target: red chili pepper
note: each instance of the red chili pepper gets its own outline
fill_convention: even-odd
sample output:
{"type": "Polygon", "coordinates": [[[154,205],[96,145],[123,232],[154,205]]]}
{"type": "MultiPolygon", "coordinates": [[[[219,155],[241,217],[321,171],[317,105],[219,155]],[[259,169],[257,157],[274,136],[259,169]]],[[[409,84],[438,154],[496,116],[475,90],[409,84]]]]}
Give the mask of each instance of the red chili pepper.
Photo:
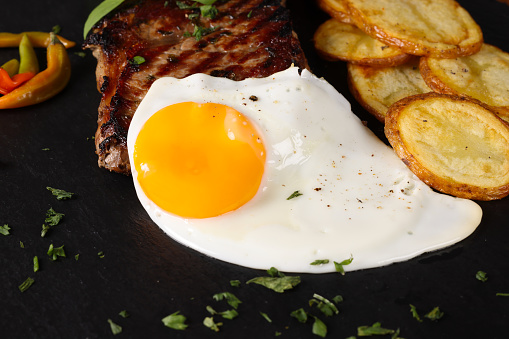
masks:
{"type": "Polygon", "coordinates": [[[0,94],[4,95],[9,93],[30,79],[35,76],[35,73],[31,72],[20,73],[15,75],[11,78],[7,72],[7,71],[0,67],[0,94]]]}

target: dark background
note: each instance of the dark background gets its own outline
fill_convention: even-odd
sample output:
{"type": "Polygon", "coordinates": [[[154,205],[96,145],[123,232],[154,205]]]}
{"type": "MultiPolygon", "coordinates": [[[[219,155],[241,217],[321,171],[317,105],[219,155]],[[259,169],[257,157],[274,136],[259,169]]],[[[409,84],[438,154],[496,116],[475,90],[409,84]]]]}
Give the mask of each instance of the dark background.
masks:
{"type": "MultiPolygon", "coordinates": [[[[42,104],[21,109],[0,111],[0,225],[9,224],[12,235],[0,237],[0,338],[107,338],[113,336],[107,318],[124,327],[119,337],[134,338],[273,337],[280,331],[282,338],[313,338],[311,323],[301,324],[289,315],[292,311],[302,307],[320,318],[328,327],[330,338],[345,338],[356,334],[358,326],[381,322],[384,328],[399,329],[403,338],[507,338],[509,319],[509,297],[496,296],[497,292],[509,293],[508,198],[497,201],[480,203],[484,211],[483,221],[473,235],[457,245],[401,263],[382,268],[339,274],[301,275],[302,283],[294,290],[279,294],[256,285],[244,285],[247,280],[266,273],[217,261],[180,245],[165,235],[148,217],[138,201],[130,178],[97,168],[93,137],[96,129],[97,109],[100,97],[96,89],[95,72],[96,61],[88,50],[85,57],[79,56],[83,25],[89,13],[100,1],[27,0],[23,1],[3,1],[0,13],[0,31],[17,32],[32,30],[50,31],[54,25],[61,25],[63,36],[77,42],[78,46],[69,51],[73,72],[71,82],[61,94],[42,104]],[[224,302],[213,301],[212,295],[225,291],[233,292],[240,300],[239,317],[233,320],[214,318],[225,323],[218,334],[202,325],[208,304],[219,311],[231,308],[224,302]],[[327,318],[307,303],[315,292],[330,299],[339,294],[343,296],[339,315],[327,318]],[[186,316],[189,329],[178,331],[163,326],[161,319],[177,310],[186,316]],[[66,216],[42,239],[40,233],[46,211],[51,207],[66,216]],[[446,314],[438,321],[417,321],[411,316],[409,304],[415,305],[421,316],[437,306],[446,314]],[[76,193],[72,200],[58,201],[46,189],[46,185],[76,193]],[[54,262],[45,254],[52,243],[56,246],[65,245],[66,257],[54,262]],[[23,294],[17,288],[29,276],[35,279],[34,285],[23,294]],[[488,273],[488,282],[482,283],[474,276],[479,269],[488,273]],[[35,254],[40,258],[40,271],[34,274],[31,261],[35,254]],[[231,287],[229,282],[234,279],[242,281],[241,287],[231,287]],[[258,313],[263,311],[273,320],[270,324],[258,313]],[[131,316],[124,319],[117,314],[125,309],[131,316]],[[104,258],[97,256],[102,250],[104,258]]],[[[383,139],[383,126],[357,104],[347,90],[345,64],[321,61],[312,47],[312,33],[327,17],[310,1],[287,0],[294,23],[314,74],[324,77],[352,102],[352,109],[383,139]]],[[[482,27],[486,42],[509,51],[509,6],[499,1],[459,1],[482,27]]],[[[17,48],[0,50],[0,63],[17,56],[17,48]]],[[[40,60],[45,60],[44,50],[39,49],[40,60]]]]}

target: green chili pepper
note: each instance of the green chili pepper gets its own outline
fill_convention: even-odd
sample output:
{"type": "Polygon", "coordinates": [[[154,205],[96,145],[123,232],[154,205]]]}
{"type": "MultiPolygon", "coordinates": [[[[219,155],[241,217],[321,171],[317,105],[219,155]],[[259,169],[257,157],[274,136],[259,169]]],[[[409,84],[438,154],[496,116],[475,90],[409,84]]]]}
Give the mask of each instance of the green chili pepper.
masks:
{"type": "Polygon", "coordinates": [[[20,60],[19,73],[31,72],[35,74],[39,73],[39,65],[37,57],[35,51],[29,38],[25,33],[20,42],[19,48],[20,60]]]}
{"type": "Polygon", "coordinates": [[[20,64],[18,60],[16,59],[12,59],[10,60],[1,66],[9,75],[11,78],[16,74],[18,73],[20,64]]]}

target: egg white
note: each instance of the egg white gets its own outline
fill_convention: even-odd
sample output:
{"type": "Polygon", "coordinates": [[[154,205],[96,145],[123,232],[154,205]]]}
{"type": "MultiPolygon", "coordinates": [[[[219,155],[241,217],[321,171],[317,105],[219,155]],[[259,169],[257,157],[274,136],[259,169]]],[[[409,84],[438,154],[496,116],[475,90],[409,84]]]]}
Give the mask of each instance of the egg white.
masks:
{"type": "Polygon", "coordinates": [[[474,202],[436,193],[417,178],[386,145],[382,142],[352,113],[349,102],[327,82],[304,70],[299,74],[298,68],[293,67],[266,78],[235,81],[198,74],[182,79],[167,77],[155,81],[136,111],[129,129],[127,142],[135,188],[140,201],[153,221],[173,239],[196,250],[218,259],[243,266],[260,269],[275,267],[282,271],[320,273],[335,271],[334,263],[353,257],[352,263],[344,267],[346,271],[376,267],[412,258],[426,252],[449,246],[469,236],[480,223],[482,215],[480,207],[474,202]],[[214,218],[198,219],[184,219],[166,212],[149,200],[139,185],[132,155],[137,135],[145,122],[152,114],[169,105],[186,101],[223,104],[232,107],[246,116],[260,129],[267,152],[265,171],[259,190],[252,200],[236,210],[214,218]],[[314,266],[311,261],[329,259],[329,264],[314,266]],[[286,200],[296,190],[303,194],[293,199],[286,200]]]}

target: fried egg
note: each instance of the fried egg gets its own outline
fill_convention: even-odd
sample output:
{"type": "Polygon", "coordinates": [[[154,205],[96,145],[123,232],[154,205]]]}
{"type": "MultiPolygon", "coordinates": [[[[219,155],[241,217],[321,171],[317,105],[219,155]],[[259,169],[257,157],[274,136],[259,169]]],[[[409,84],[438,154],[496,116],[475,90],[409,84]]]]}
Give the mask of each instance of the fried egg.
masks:
{"type": "Polygon", "coordinates": [[[268,77],[235,81],[198,74],[182,79],[164,77],[155,81],[137,109],[130,125],[127,142],[134,185],[138,198],[152,220],[173,239],[197,251],[226,262],[257,269],[275,268],[284,272],[322,273],[335,271],[334,263],[353,258],[345,271],[378,267],[409,259],[426,252],[446,247],[464,239],[474,231],[481,221],[482,210],[476,203],[435,192],[417,178],[386,145],[373,134],[352,112],[349,102],[326,81],[307,71],[293,67],[268,77]],[[318,259],[322,264],[310,265],[318,259]]]}

